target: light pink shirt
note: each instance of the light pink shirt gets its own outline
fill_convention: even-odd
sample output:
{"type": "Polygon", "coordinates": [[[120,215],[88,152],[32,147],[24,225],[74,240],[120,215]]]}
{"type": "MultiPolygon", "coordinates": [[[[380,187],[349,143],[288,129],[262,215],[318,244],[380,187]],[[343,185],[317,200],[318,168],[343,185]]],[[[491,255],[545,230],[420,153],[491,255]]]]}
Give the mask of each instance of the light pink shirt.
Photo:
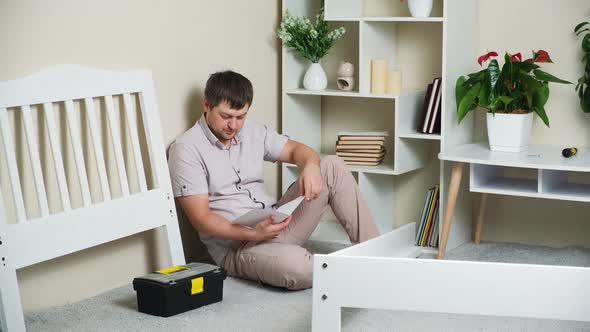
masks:
{"type": "MultiPolygon", "coordinates": [[[[277,200],[266,193],[263,178],[263,161],[276,162],[288,138],[265,126],[246,119],[244,126],[231,142],[229,148],[225,148],[209,128],[203,116],[195,125],[176,139],[169,149],[169,166],[174,197],[209,194],[209,210],[231,221],[254,208],[272,208],[277,200]]],[[[229,248],[239,245],[240,241],[222,240],[200,233],[201,240],[206,244],[210,253],[215,261],[220,265],[229,248]]]]}

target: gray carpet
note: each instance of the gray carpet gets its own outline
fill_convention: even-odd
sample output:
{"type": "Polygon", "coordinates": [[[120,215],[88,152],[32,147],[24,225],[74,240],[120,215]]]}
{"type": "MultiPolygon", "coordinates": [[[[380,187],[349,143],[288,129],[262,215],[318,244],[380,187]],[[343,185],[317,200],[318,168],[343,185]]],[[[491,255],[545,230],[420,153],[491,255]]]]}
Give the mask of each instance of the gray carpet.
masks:
{"type": "MultiPolygon", "coordinates": [[[[311,290],[291,292],[264,286],[251,282],[228,277],[224,284],[224,298],[222,302],[214,304],[168,318],[155,317],[137,312],[135,293],[131,286],[122,287],[77,303],[26,314],[27,331],[230,331],[311,331],[311,290]]],[[[590,331],[590,323],[532,319],[394,311],[345,308],[342,313],[342,331],[557,331],[590,331]]],[[[500,243],[483,243],[478,246],[467,244],[447,253],[447,259],[473,260],[485,261],[590,266],[590,250],[574,247],[559,249],[500,243]]],[[[339,249],[339,245],[325,245],[312,243],[307,247],[313,252],[324,253],[339,249]]]]}

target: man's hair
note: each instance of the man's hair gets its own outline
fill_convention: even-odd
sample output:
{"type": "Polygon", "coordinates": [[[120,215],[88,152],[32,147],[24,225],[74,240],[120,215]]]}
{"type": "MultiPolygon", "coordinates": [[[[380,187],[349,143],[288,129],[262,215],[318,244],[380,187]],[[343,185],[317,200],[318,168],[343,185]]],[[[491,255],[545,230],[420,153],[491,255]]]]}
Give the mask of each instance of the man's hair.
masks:
{"type": "Polygon", "coordinates": [[[214,107],[224,102],[228,103],[231,109],[241,109],[246,105],[251,106],[253,98],[253,88],[251,83],[247,78],[240,74],[232,71],[224,71],[211,74],[206,84],[205,91],[205,97],[210,107],[214,107]]]}

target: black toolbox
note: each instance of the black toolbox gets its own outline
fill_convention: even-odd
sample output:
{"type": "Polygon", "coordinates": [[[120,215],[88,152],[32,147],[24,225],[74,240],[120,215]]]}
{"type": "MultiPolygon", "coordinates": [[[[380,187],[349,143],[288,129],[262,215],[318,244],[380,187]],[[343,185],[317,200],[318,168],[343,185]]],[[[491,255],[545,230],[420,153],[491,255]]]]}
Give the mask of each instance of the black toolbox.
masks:
{"type": "Polygon", "coordinates": [[[138,311],[153,315],[167,317],[206,305],[221,301],[223,296],[223,281],[226,277],[225,271],[218,266],[202,263],[192,263],[185,265],[177,266],[157,271],[133,280],[133,288],[137,293],[138,311]]]}

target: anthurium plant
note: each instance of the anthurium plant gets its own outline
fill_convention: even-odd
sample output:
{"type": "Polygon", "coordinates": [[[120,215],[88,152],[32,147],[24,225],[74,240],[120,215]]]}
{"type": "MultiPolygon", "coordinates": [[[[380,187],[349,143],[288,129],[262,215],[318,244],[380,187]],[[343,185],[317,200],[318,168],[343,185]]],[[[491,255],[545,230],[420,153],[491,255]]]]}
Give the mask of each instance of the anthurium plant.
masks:
{"type": "Polygon", "coordinates": [[[549,82],[569,84],[572,83],[558,78],[540,69],[539,63],[553,63],[547,51],[540,50],[533,53],[532,58],[522,61],[521,53],[512,54],[506,53],[504,57],[504,63],[501,68],[496,58],[498,54],[493,51],[479,57],[478,62],[480,66],[489,61],[487,68],[480,71],[459,77],[456,82],[456,98],[458,118],[459,122],[471,111],[478,107],[485,109],[489,112],[494,113],[499,112],[516,114],[534,112],[542,119],[545,125],[549,126],[549,120],[544,107],[549,97],[549,82]]]}
{"type": "Polygon", "coordinates": [[[590,113],[590,32],[590,22],[582,22],[577,25],[574,30],[577,36],[583,36],[581,46],[584,55],[581,62],[585,63],[583,75],[579,79],[577,83],[576,89],[580,100],[580,104],[583,112],[590,113]]]}

